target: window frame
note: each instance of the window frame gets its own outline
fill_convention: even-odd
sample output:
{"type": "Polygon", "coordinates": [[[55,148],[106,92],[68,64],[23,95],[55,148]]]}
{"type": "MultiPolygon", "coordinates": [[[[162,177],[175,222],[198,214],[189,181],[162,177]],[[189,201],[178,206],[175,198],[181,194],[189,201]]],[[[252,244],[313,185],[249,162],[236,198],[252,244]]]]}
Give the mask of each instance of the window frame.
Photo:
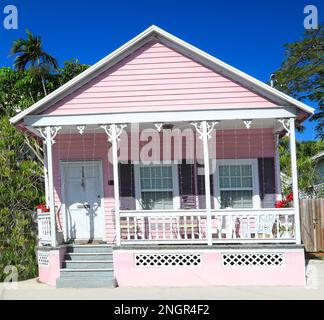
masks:
{"type": "MultiPolygon", "coordinates": [[[[151,211],[158,211],[179,210],[180,208],[179,183],[178,170],[178,161],[169,161],[155,162],[156,161],[148,163],[142,162],[133,162],[134,167],[135,189],[135,197],[136,211],[142,211],[140,210],[151,211]],[[142,192],[140,176],[140,167],[157,166],[162,166],[164,165],[171,166],[172,170],[172,189],[150,190],[148,191],[157,192],[161,192],[165,191],[169,192],[172,191],[173,197],[173,209],[153,209],[149,210],[145,209],[142,209],[141,205],[142,197],[142,192]]],[[[148,192],[145,188],[143,192],[148,192]]]]}
{"type": "Polygon", "coordinates": [[[214,162],[214,168],[216,168],[216,173],[214,173],[214,201],[215,209],[222,210],[230,210],[228,209],[221,209],[221,191],[238,191],[251,190],[250,188],[243,189],[245,187],[233,188],[228,189],[226,188],[221,188],[220,185],[219,167],[223,165],[251,165],[252,168],[252,208],[231,208],[234,210],[261,209],[261,202],[259,190],[259,182],[258,163],[258,159],[215,159],[214,162]]]}

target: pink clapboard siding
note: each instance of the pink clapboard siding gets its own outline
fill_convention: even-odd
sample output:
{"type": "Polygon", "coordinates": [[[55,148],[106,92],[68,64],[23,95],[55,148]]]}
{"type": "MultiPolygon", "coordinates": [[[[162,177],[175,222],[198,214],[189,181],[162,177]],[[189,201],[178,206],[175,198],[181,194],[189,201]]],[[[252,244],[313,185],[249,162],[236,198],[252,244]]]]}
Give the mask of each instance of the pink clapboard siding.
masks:
{"type": "MultiPolygon", "coordinates": [[[[133,143],[131,135],[124,133],[121,137],[121,145],[126,145],[128,142],[128,153],[127,148],[120,152],[120,160],[138,160],[139,154],[141,154],[141,160],[173,160],[192,159],[192,157],[186,157],[186,155],[195,155],[194,158],[203,159],[203,148],[202,141],[196,137],[194,131],[186,131],[188,134],[175,130],[167,139],[167,135],[158,134],[156,130],[152,129],[140,137],[141,143],[133,143]],[[140,153],[140,148],[145,147],[148,151],[148,146],[154,147],[158,152],[153,152],[148,155],[144,152],[140,153]],[[165,148],[170,150],[171,157],[165,157],[165,148]]],[[[209,155],[211,159],[215,158],[220,159],[236,159],[274,157],[275,153],[274,135],[271,128],[259,129],[217,130],[213,132],[212,138],[209,142],[209,155]]],[[[136,138],[138,134],[133,136],[136,138]]]]}
{"type": "MultiPolygon", "coordinates": [[[[115,236],[114,225],[114,219],[112,211],[114,204],[113,186],[108,186],[108,180],[113,180],[112,166],[108,159],[108,153],[110,150],[110,146],[104,133],[97,133],[93,134],[86,134],[82,135],[76,134],[64,134],[56,136],[56,142],[53,146],[53,155],[55,198],[55,203],[58,207],[61,202],[61,188],[60,161],[64,160],[77,161],[102,160],[103,174],[105,221],[106,238],[108,242],[112,242],[115,236]]],[[[235,131],[231,130],[217,131],[216,144],[217,159],[274,157],[274,137],[271,129],[245,129],[235,131]]],[[[172,159],[184,159],[185,151],[178,157],[172,156],[172,159]]],[[[130,151],[126,159],[121,157],[120,160],[134,159],[130,156],[130,151]]],[[[134,148],[137,144],[130,143],[129,149],[134,148]]],[[[160,147],[160,156],[162,153],[163,145],[161,142],[160,147]]],[[[154,160],[160,160],[158,153],[154,160]]],[[[210,149],[213,149],[214,144],[210,143],[210,149]]],[[[189,145],[194,145],[193,141],[189,141],[189,145]]],[[[213,158],[213,153],[210,151],[210,157],[213,158]]],[[[121,146],[124,141],[125,137],[120,142],[121,146]]],[[[61,226],[63,224],[61,211],[61,226]]],[[[203,154],[198,151],[198,156],[203,154]]],[[[139,153],[139,149],[137,149],[137,154],[139,153]]],[[[152,143],[156,144],[156,141],[152,143]]]]}
{"type": "Polygon", "coordinates": [[[56,115],[75,114],[114,113],[123,112],[159,111],[229,108],[253,108],[276,107],[277,105],[235,82],[223,76],[193,60],[158,42],[150,42],[145,45],[123,60],[45,111],[46,114],[56,115]]]}

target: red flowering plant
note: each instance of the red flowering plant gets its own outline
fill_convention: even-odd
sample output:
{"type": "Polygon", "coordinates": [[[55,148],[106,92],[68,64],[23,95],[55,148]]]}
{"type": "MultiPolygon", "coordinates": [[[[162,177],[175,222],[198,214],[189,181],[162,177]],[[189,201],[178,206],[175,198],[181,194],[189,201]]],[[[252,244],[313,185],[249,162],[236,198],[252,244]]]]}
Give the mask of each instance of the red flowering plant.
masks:
{"type": "Polygon", "coordinates": [[[284,208],[289,206],[289,203],[293,201],[293,194],[291,191],[287,196],[282,199],[283,200],[277,201],[275,203],[275,207],[278,208],[284,208]]]}
{"type": "Polygon", "coordinates": [[[50,210],[50,209],[46,207],[46,202],[42,202],[42,203],[36,206],[36,209],[41,211],[42,212],[49,212],[50,210]]]}

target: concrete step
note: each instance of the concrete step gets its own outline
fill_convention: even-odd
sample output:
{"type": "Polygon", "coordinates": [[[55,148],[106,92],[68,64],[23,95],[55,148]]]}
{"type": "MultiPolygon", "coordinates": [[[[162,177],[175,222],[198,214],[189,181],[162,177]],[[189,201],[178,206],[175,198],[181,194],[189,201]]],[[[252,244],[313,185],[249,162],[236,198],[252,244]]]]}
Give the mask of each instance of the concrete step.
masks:
{"type": "Polygon", "coordinates": [[[105,268],[101,269],[61,269],[60,275],[60,279],[79,279],[98,280],[110,279],[114,278],[114,270],[111,268],[105,268]]]}
{"type": "Polygon", "coordinates": [[[112,253],[112,247],[108,245],[71,245],[67,247],[67,253],[112,253]]]}
{"type": "Polygon", "coordinates": [[[66,253],[65,256],[65,260],[80,261],[86,261],[101,260],[99,261],[106,260],[113,260],[113,254],[111,253],[66,253]]]}
{"type": "Polygon", "coordinates": [[[112,269],[113,267],[113,260],[65,260],[63,263],[63,268],[72,269],[112,269]]]}
{"type": "Polygon", "coordinates": [[[60,277],[56,282],[56,288],[93,288],[106,287],[111,288],[116,287],[116,282],[114,276],[112,247],[100,244],[92,245],[78,245],[77,244],[68,246],[63,263],[63,267],[60,271],[60,277]]]}
{"type": "Polygon", "coordinates": [[[86,278],[78,279],[69,279],[65,278],[63,279],[61,278],[56,280],[56,288],[115,288],[116,286],[116,281],[114,278],[98,279],[84,279],[86,278]]]}

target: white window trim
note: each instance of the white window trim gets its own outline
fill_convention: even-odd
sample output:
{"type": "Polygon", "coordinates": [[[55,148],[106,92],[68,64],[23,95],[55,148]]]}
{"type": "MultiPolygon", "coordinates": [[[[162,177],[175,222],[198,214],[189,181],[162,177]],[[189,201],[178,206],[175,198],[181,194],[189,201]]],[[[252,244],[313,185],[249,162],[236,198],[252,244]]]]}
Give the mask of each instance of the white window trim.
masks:
{"type": "MultiPolygon", "coordinates": [[[[219,166],[224,165],[252,165],[252,184],[253,188],[252,193],[252,197],[253,209],[261,209],[261,202],[259,188],[258,162],[258,160],[256,159],[214,159],[213,162],[215,168],[216,166],[216,172],[214,175],[214,204],[216,209],[221,209],[220,199],[220,195],[219,174],[219,166]]],[[[227,209],[222,209],[225,210],[227,209]]]]}
{"type": "MultiPolygon", "coordinates": [[[[173,191],[173,210],[177,210],[180,209],[179,183],[178,170],[178,161],[157,161],[152,162],[148,163],[135,161],[131,163],[133,163],[134,167],[135,189],[136,211],[144,210],[141,207],[141,197],[140,174],[140,167],[142,167],[150,165],[171,165],[172,167],[173,191]]],[[[163,211],[163,209],[160,210],[163,211]]]]}

